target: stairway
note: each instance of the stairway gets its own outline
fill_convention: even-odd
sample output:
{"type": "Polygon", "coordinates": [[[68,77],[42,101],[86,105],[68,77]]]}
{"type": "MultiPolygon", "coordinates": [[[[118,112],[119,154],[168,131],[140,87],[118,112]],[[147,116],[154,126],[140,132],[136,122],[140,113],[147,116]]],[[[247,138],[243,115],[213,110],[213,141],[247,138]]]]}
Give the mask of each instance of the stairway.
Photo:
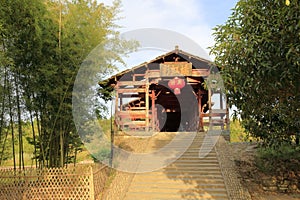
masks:
{"type": "MultiPolygon", "coordinates": [[[[135,174],[131,184],[125,196],[125,200],[157,199],[161,200],[162,199],[214,199],[219,200],[228,199],[227,193],[220,168],[216,153],[214,148],[205,158],[199,159],[199,150],[203,142],[206,133],[197,133],[191,145],[180,158],[173,163],[159,170],[146,173],[135,174]]],[[[170,141],[166,138],[156,138],[156,140],[149,143],[148,147],[154,150],[160,148],[170,141]]],[[[179,134],[189,134],[187,133],[176,133],[179,134]]]]}

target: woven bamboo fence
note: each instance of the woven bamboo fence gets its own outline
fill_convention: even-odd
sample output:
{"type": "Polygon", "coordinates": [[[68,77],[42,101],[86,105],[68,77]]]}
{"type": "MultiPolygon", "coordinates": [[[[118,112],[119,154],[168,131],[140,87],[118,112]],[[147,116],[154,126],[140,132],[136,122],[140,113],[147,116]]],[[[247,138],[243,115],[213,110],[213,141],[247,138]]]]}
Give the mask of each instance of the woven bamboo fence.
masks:
{"type": "Polygon", "coordinates": [[[38,200],[47,200],[51,199],[58,200],[97,200],[101,198],[109,173],[109,167],[95,165],[93,166],[79,166],[68,168],[61,168],[39,169],[29,168],[24,170],[4,169],[0,169],[0,200],[25,200],[29,199],[38,200]]]}

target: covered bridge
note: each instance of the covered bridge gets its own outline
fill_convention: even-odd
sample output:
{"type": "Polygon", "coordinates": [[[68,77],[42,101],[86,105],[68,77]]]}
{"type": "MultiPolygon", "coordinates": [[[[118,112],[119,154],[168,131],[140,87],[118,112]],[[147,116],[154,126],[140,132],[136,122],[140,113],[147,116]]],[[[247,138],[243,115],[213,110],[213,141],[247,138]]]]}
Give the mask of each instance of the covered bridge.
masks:
{"type": "Polygon", "coordinates": [[[218,126],[222,128],[229,128],[229,121],[228,110],[224,101],[225,96],[219,91],[219,102],[212,102],[212,94],[217,94],[219,89],[212,89],[204,83],[210,75],[215,73],[212,63],[207,60],[183,51],[177,48],[152,60],[121,72],[99,83],[101,90],[111,91],[115,90],[115,124],[119,130],[162,131],[166,132],[189,131],[199,131],[203,130],[204,126],[218,126]],[[218,109],[213,109],[213,103],[218,104],[218,109]]]}

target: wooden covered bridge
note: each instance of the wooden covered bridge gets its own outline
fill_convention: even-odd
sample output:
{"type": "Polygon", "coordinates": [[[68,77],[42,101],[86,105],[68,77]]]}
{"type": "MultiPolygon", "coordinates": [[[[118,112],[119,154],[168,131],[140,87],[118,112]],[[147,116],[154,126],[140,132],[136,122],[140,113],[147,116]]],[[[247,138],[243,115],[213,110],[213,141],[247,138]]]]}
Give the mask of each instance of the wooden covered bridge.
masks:
{"type": "Polygon", "coordinates": [[[210,61],[183,51],[176,47],[175,49],[152,60],[121,72],[99,83],[102,90],[106,90],[111,92],[115,89],[115,125],[120,130],[130,130],[164,132],[191,131],[201,131],[206,126],[218,126],[223,129],[229,127],[229,118],[224,96],[220,90],[207,85],[208,78],[217,71],[210,61]],[[219,95],[216,102],[212,102],[212,95],[219,95]],[[216,110],[214,105],[217,105],[216,110]]]}

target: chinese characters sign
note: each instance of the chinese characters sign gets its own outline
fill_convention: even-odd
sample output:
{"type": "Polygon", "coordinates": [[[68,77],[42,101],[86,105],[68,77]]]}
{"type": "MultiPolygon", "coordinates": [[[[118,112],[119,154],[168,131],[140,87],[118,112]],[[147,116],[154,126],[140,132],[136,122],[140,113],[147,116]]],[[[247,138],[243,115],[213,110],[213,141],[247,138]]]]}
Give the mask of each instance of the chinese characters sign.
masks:
{"type": "Polygon", "coordinates": [[[160,65],[160,75],[163,77],[183,76],[191,76],[192,74],[192,63],[184,62],[166,62],[161,64],[160,65]]]}

